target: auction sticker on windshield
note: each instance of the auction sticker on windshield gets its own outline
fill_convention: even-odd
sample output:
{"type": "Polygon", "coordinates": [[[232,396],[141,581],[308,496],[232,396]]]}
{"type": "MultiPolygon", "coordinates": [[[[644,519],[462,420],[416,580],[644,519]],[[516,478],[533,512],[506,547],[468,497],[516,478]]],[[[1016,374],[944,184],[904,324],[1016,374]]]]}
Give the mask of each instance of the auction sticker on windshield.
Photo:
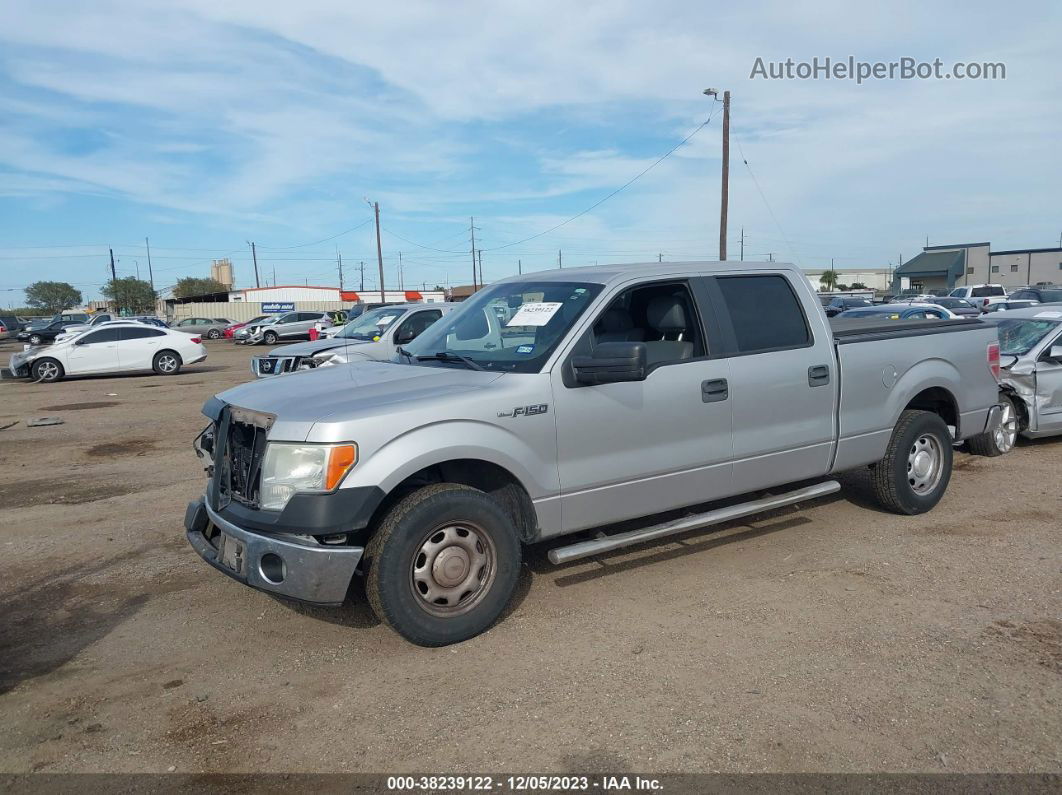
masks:
{"type": "Polygon", "coordinates": [[[522,304],[517,313],[506,323],[506,327],[519,326],[545,326],[561,307],[562,302],[530,302],[522,304]]]}

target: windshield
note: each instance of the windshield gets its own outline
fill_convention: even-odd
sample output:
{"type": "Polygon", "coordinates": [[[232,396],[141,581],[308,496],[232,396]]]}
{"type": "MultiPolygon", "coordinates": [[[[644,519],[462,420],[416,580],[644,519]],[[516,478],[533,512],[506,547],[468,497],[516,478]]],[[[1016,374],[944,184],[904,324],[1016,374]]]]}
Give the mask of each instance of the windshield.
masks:
{"type": "MultiPolygon", "coordinates": [[[[459,309],[433,325],[406,348],[412,356],[445,359],[448,355],[466,358],[482,369],[528,373],[537,372],[574,323],[602,289],[602,284],[529,280],[503,282],[483,289],[467,300],[459,309]]],[[[447,361],[443,366],[454,366],[447,361]]]]}
{"type": "Polygon", "coordinates": [[[1000,351],[1001,355],[1011,355],[1020,356],[1026,354],[1050,333],[1058,328],[1060,321],[1041,319],[1020,319],[1012,318],[998,321],[1000,351]]]}
{"type": "Polygon", "coordinates": [[[335,337],[368,341],[376,341],[393,322],[408,310],[403,307],[383,307],[365,313],[355,320],[347,323],[335,337]]]}

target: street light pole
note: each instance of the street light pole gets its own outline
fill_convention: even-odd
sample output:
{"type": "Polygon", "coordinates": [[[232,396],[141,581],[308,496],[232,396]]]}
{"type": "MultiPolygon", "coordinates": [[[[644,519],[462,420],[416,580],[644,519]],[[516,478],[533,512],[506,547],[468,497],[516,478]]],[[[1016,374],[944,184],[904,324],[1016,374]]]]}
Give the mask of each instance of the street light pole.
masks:
{"type": "MultiPolygon", "coordinates": [[[[730,90],[723,91],[722,163],[720,217],[719,240],[719,259],[724,262],[727,257],[726,243],[727,227],[728,202],[729,160],[730,97],[730,90]]],[[[705,95],[717,97],[718,93],[716,89],[709,88],[704,91],[705,95]]]]}

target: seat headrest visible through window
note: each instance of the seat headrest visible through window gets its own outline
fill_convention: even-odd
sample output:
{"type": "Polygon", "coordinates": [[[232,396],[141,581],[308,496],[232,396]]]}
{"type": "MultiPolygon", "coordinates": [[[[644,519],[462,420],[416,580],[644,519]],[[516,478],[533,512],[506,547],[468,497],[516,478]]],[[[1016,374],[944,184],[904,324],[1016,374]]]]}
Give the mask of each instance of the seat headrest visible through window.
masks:
{"type": "Polygon", "coordinates": [[[647,307],[647,320],[654,329],[661,332],[667,332],[684,331],[687,327],[685,303],[679,296],[657,296],[651,299],[647,307]]]}

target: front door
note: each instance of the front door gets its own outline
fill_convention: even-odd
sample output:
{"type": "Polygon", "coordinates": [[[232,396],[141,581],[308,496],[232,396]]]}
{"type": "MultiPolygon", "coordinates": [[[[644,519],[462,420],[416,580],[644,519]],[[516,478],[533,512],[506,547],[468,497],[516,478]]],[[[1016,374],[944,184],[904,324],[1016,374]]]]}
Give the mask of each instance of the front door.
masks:
{"type": "Polygon", "coordinates": [[[595,319],[593,326],[574,348],[575,355],[589,353],[596,343],[612,341],[643,342],[647,348],[649,368],[645,381],[595,385],[565,384],[564,374],[570,355],[555,368],[553,377],[563,529],[567,532],[721,498],[731,491],[732,403],[727,392],[728,360],[708,358],[712,340],[706,341],[701,318],[704,306],[695,302],[688,282],[681,280],[638,285],[620,292],[595,319]]]}
{"type": "Polygon", "coordinates": [[[76,341],[67,357],[66,371],[71,374],[91,373],[117,370],[119,362],[118,355],[118,345],[119,327],[111,326],[88,332],[76,341]]]}
{"type": "Polygon", "coordinates": [[[1051,347],[1062,345],[1062,335],[1058,335],[1054,340],[1046,346],[1036,365],[1036,398],[1039,416],[1038,431],[1057,432],[1062,431],[1062,360],[1050,358],[1051,347]]]}

